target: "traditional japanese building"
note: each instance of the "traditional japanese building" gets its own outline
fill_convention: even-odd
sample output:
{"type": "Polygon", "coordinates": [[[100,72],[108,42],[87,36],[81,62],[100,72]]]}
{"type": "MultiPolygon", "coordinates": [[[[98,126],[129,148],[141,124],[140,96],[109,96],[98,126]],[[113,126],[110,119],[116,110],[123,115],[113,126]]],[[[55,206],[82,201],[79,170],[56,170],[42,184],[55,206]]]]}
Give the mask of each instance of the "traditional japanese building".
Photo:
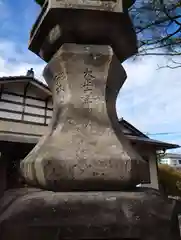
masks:
{"type": "Polygon", "coordinates": [[[17,165],[21,159],[25,157],[35,145],[38,141],[40,137],[46,133],[48,125],[51,119],[52,115],[53,106],[52,105],[52,97],[51,92],[47,86],[36,79],[32,69],[30,69],[25,76],[17,76],[1,77],[0,80],[0,144],[1,160],[0,162],[4,167],[1,166],[1,176],[6,173],[8,181],[7,181],[6,185],[9,186],[16,184],[15,178],[16,174],[17,165]]]}
{"type": "MultiPolygon", "coordinates": [[[[52,95],[50,90],[46,85],[39,81],[34,76],[33,69],[30,69],[25,76],[17,76],[1,77],[0,80],[0,150],[1,154],[0,163],[1,167],[0,172],[2,179],[3,179],[0,184],[4,185],[4,188],[16,186],[17,184],[17,175],[19,163],[31,150],[39,140],[41,136],[45,134],[48,128],[48,124],[50,123],[53,111],[52,95]]],[[[156,188],[158,188],[157,164],[157,151],[170,149],[180,147],[177,145],[163,142],[151,139],[125,120],[123,119],[119,119],[120,128],[128,139],[129,139],[134,147],[148,164],[149,168],[148,173],[150,180],[149,186],[156,188]]]]}

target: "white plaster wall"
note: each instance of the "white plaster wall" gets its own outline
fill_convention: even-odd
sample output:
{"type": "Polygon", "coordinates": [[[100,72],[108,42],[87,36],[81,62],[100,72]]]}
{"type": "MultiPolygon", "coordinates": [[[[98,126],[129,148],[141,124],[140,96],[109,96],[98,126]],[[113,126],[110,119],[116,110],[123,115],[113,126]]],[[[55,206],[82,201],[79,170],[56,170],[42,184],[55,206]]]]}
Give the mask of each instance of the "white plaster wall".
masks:
{"type": "Polygon", "coordinates": [[[150,176],[150,180],[151,180],[150,184],[144,184],[141,186],[150,187],[155,189],[159,189],[158,174],[157,164],[156,153],[150,153],[149,158],[149,164],[150,176]]]}
{"type": "Polygon", "coordinates": [[[45,109],[35,107],[25,106],[25,113],[35,114],[42,115],[44,118],[45,114],[45,109]]]}
{"type": "Polygon", "coordinates": [[[26,104],[29,104],[37,106],[45,107],[45,101],[35,100],[37,99],[32,99],[27,97],[25,101],[26,104]]]}
{"type": "Polygon", "coordinates": [[[0,135],[2,131],[3,132],[7,132],[12,133],[10,132],[18,133],[31,134],[44,135],[47,131],[48,127],[46,126],[40,125],[36,125],[28,124],[20,122],[6,121],[0,120],[0,135]]]}
{"type": "MultiPolygon", "coordinates": [[[[48,109],[50,110],[45,109],[46,105],[46,100],[48,96],[47,94],[37,87],[29,85],[27,89],[27,94],[29,97],[23,98],[24,92],[24,87],[26,86],[27,82],[14,83],[10,82],[11,83],[4,84],[4,88],[1,89],[7,93],[2,92],[0,104],[0,136],[1,140],[12,141],[20,141],[24,142],[26,139],[27,143],[30,140],[34,142],[41,136],[47,133],[48,128],[45,124],[45,116],[51,117],[46,119],[46,124],[50,123],[53,111],[54,110],[48,109]],[[40,99],[33,99],[30,97],[39,98],[40,99]],[[13,110],[15,112],[9,112],[13,110]],[[22,122],[22,116],[24,117],[22,122]],[[20,96],[14,94],[19,94],[20,96]],[[47,111],[45,115],[45,110],[47,111]],[[16,139],[18,136],[18,140],[16,139]],[[12,121],[17,120],[19,121],[12,121]],[[22,104],[25,103],[25,105],[22,104]]],[[[49,96],[48,108],[53,108],[52,100],[49,96]]]]}
{"type": "Polygon", "coordinates": [[[10,94],[3,93],[1,97],[2,99],[6,100],[10,100],[11,101],[23,103],[23,97],[19,96],[10,95],[10,94]]]}
{"type": "Polygon", "coordinates": [[[24,115],[24,121],[32,122],[35,123],[39,123],[44,124],[44,120],[45,122],[44,117],[40,117],[34,116],[24,115]]]}
{"type": "Polygon", "coordinates": [[[0,111],[0,118],[10,119],[19,120],[20,122],[22,114],[17,113],[13,113],[7,112],[4,110],[5,111],[0,111]]]}
{"type": "Polygon", "coordinates": [[[22,112],[23,108],[23,106],[18,104],[11,103],[5,102],[0,102],[0,108],[6,110],[11,110],[15,111],[22,112]]]}
{"type": "MultiPolygon", "coordinates": [[[[53,110],[50,110],[45,109],[46,104],[47,103],[43,100],[38,100],[29,98],[25,98],[25,109],[23,105],[17,104],[19,103],[23,103],[23,97],[11,95],[11,91],[10,94],[2,94],[2,100],[0,103],[0,118],[11,119],[18,120],[22,120],[22,114],[24,110],[24,121],[39,123],[44,124],[45,122],[45,110],[46,110],[46,116],[51,117],[52,117],[52,114],[53,110]],[[15,101],[14,102],[14,103],[7,102],[3,102],[3,100],[15,101]],[[5,110],[10,110],[17,111],[17,114],[16,112],[12,113],[5,110]],[[33,106],[27,106],[26,104],[29,104],[33,106]],[[40,115],[41,116],[36,116],[36,115],[40,115]],[[34,116],[31,115],[35,114],[34,115],[34,116]]],[[[53,106],[52,105],[52,101],[50,100],[48,104],[49,107],[53,106]]],[[[50,123],[50,119],[49,120],[48,118],[46,122],[50,123]]]]}
{"type": "Polygon", "coordinates": [[[150,183],[146,184],[141,184],[141,186],[155,188],[155,189],[159,189],[158,179],[157,164],[156,150],[152,147],[150,145],[150,147],[146,144],[138,144],[140,145],[136,145],[135,147],[139,153],[142,157],[148,160],[149,164],[149,170],[148,174],[150,174],[150,183]]]}
{"type": "Polygon", "coordinates": [[[53,111],[51,110],[47,110],[47,116],[52,117],[53,113],[53,111]]]}

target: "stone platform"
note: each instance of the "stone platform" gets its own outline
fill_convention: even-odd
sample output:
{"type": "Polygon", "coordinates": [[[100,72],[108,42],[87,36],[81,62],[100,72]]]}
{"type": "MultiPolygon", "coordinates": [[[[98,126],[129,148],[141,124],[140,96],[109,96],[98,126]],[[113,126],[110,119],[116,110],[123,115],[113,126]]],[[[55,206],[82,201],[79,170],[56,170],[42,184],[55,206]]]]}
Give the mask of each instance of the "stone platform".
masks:
{"type": "Polygon", "coordinates": [[[61,192],[57,193],[49,191],[43,191],[39,189],[29,188],[23,189],[8,190],[0,201],[0,240],[28,240],[79,239],[127,239],[156,240],[164,239],[165,240],[179,240],[179,234],[177,222],[177,218],[174,201],[163,198],[157,190],[143,188],[139,188],[132,192],[61,192]]]}

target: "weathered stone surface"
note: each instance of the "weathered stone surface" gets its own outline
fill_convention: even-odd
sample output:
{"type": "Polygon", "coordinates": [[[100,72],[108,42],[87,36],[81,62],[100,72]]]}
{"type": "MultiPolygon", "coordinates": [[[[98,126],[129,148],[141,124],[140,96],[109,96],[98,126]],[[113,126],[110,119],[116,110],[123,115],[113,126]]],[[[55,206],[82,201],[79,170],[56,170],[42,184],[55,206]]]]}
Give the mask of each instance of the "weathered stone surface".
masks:
{"type": "Polygon", "coordinates": [[[120,129],[115,107],[117,95],[126,78],[126,74],[123,68],[115,56],[112,57],[111,49],[106,46],[102,47],[98,46],[84,46],[68,44],[61,48],[59,52],[50,62],[45,69],[44,76],[46,80],[53,92],[54,109],[51,127],[49,133],[21,163],[21,171],[26,180],[30,183],[48,189],[54,189],[57,191],[78,189],[87,190],[109,190],[128,188],[148,179],[149,179],[148,163],[143,160],[133,148],[120,129]]]}
{"type": "Polygon", "coordinates": [[[151,189],[145,189],[141,188],[131,192],[76,192],[58,193],[47,191],[43,191],[36,189],[20,189],[7,191],[4,196],[0,201],[0,240],[10,240],[14,239],[19,240],[27,240],[74,239],[122,239],[163,240],[178,240],[178,227],[175,222],[176,214],[174,211],[174,202],[163,198],[158,191],[151,189]]]}
{"type": "Polygon", "coordinates": [[[48,6],[50,8],[66,8],[83,9],[87,9],[103,11],[122,12],[124,11],[122,10],[126,10],[136,1],[134,0],[103,0],[105,1],[99,0],[93,0],[95,1],[89,0],[68,0],[64,1],[56,0],[47,0],[45,4],[44,3],[44,7],[48,6]]]}
{"type": "Polygon", "coordinates": [[[43,9],[36,21],[32,29],[30,36],[29,49],[39,56],[44,60],[48,62],[52,57],[64,43],[88,44],[95,45],[110,45],[118,59],[122,62],[138,52],[137,41],[136,34],[127,10],[125,13],[116,13],[111,11],[117,7],[122,9],[120,0],[114,1],[99,1],[95,0],[91,1],[81,1],[82,5],[79,1],[70,0],[69,2],[63,1],[51,0],[47,6],[47,9],[43,9]],[[92,6],[95,10],[89,10],[92,6]]]}

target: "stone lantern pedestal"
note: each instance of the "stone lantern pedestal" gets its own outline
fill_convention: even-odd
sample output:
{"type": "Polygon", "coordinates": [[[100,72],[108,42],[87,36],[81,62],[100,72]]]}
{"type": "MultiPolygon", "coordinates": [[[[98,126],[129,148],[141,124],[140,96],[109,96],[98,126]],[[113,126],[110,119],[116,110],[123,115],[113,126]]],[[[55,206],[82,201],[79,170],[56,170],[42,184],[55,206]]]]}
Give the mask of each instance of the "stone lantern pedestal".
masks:
{"type": "Polygon", "coordinates": [[[54,110],[52,122],[50,126],[49,133],[22,162],[21,169],[24,177],[29,183],[46,189],[58,191],[83,190],[120,190],[135,186],[143,181],[149,180],[148,166],[133,148],[120,129],[115,107],[116,100],[119,90],[122,86],[126,78],[126,74],[118,59],[114,56],[110,47],[106,46],[88,45],[64,44],[49,62],[44,71],[44,76],[53,93],[54,110]]]}

